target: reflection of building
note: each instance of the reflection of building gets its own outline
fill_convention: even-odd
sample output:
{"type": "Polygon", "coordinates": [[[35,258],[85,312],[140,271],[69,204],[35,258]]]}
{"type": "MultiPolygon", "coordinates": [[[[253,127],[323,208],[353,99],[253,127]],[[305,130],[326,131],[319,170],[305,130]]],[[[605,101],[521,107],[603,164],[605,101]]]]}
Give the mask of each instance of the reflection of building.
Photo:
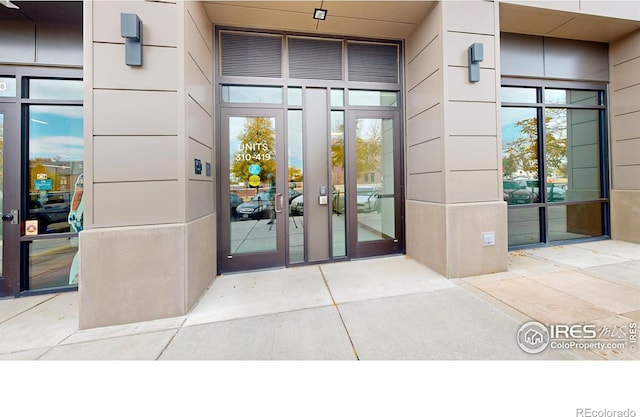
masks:
{"type": "MultiPolygon", "coordinates": [[[[229,190],[223,170],[229,117],[262,117],[264,112],[276,122],[277,157],[287,167],[287,141],[297,140],[304,153],[305,227],[313,227],[310,205],[337,186],[339,207],[349,207],[349,185],[394,182],[380,218],[375,210],[339,217],[344,223],[327,234],[353,237],[360,226],[393,228],[397,219],[397,243],[390,239],[388,253],[404,252],[447,277],[459,277],[505,270],[508,247],[598,236],[638,242],[640,227],[634,216],[640,203],[639,74],[635,67],[640,55],[640,14],[634,4],[605,2],[427,1],[331,2],[326,21],[314,22],[305,2],[260,2],[271,14],[249,13],[256,4],[228,2],[47,2],[32,8],[28,2],[14,1],[21,8],[20,15],[0,5],[0,79],[7,87],[0,92],[0,111],[3,115],[3,194],[5,208],[29,213],[29,148],[36,147],[34,135],[66,120],[66,130],[49,134],[50,143],[71,147],[74,138],[81,138],[83,159],[74,156],[54,165],[68,166],[50,192],[69,192],[78,175],[86,171],[84,196],[87,207],[80,251],[82,261],[81,326],[89,327],[181,315],[191,308],[219,270],[225,211],[230,207],[229,190]],[[385,169],[355,170],[354,122],[359,118],[394,120],[393,152],[385,150],[374,165],[388,165],[385,169]],[[143,25],[143,67],[129,67],[124,62],[125,48],[119,25],[121,12],[137,14],[143,25]],[[505,140],[518,133],[506,125],[528,119],[531,142],[522,146],[524,155],[503,178],[505,140]],[[343,125],[345,167],[327,164],[331,157],[331,127],[343,125]],[[480,42],[485,49],[478,82],[468,81],[468,46],[480,42]],[[506,205],[504,181],[515,181],[524,190],[521,204],[506,205]],[[212,167],[211,175],[194,172],[195,159],[212,167]],[[496,245],[482,246],[482,233],[494,232],[496,245]],[[312,135],[322,135],[327,141],[309,141],[312,135]],[[322,170],[327,181],[309,173],[322,170]],[[73,117],[73,106],[84,118],[73,117]]],[[[21,242],[20,226],[3,223],[4,248],[3,273],[10,279],[0,295],[18,295],[34,273],[30,261],[41,260],[38,267],[51,266],[47,289],[57,285],[60,271],[73,257],[68,234],[21,242]]],[[[294,240],[309,253],[320,240],[272,228],[286,245],[294,240]]],[[[356,256],[347,239],[340,242],[347,259],[356,256]]]]}

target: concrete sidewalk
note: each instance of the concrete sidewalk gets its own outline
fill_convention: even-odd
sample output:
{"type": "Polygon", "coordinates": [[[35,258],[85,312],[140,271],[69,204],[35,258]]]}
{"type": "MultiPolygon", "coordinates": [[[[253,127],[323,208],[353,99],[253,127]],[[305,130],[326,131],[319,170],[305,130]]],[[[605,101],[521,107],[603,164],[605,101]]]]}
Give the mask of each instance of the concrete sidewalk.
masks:
{"type": "Polygon", "coordinates": [[[78,296],[73,292],[0,301],[0,359],[53,359],[224,360],[228,359],[277,360],[302,359],[313,360],[474,359],[640,359],[640,354],[628,345],[623,349],[547,349],[538,355],[522,352],[516,341],[516,335],[521,324],[534,320],[549,324],[596,324],[601,338],[617,341],[640,320],[640,245],[617,241],[599,241],[574,245],[510,252],[508,272],[460,279],[448,280],[408,257],[402,256],[222,276],[217,278],[188,316],[82,331],[78,330],[78,296]]]}

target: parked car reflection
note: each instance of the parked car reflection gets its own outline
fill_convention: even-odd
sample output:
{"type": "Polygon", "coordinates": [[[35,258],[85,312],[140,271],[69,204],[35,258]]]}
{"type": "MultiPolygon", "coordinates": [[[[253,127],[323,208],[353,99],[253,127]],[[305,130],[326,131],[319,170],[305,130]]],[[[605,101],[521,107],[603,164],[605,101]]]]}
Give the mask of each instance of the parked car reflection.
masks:
{"type": "Polygon", "coordinates": [[[237,209],[237,208],[241,203],[242,205],[242,200],[240,196],[238,194],[234,193],[230,193],[229,195],[230,211],[230,216],[233,218],[238,216],[237,209]]]}
{"type": "Polygon", "coordinates": [[[515,181],[509,180],[503,180],[503,200],[510,205],[521,204],[530,204],[534,202],[534,198],[533,193],[526,188],[526,185],[522,185],[515,181]]]}
{"type": "Polygon", "coordinates": [[[29,215],[29,219],[38,219],[38,234],[70,232],[68,218],[71,204],[70,199],[70,192],[42,192],[38,193],[32,193],[30,197],[29,215]]]}
{"type": "Polygon", "coordinates": [[[252,197],[249,201],[239,204],[236,208],[237,217],[240,219],[257,219],[268,218],[273,208],[273,202],[269,192],[261,192],[252,197]]]}

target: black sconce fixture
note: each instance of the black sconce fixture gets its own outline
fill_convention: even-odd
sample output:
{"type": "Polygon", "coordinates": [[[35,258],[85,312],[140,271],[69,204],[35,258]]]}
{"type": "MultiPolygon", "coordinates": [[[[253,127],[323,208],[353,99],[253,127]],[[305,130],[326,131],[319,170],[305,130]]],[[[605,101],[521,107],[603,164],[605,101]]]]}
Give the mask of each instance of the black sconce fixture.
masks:
{"type": "Polygon", "coordinates": [[[483,43],[473,43],[468,49],[469,73],[469,82],[480,82],[480,64],[483,60],[483,43]]]}
{"type": "Polygon", "coordinates": [[[125,40],[125,64],[131,66],[142,66],[142,36],[143,32],[142,27],[142,22],[136,14],[125,13],[121,13],[121,35],[125,40]]]}

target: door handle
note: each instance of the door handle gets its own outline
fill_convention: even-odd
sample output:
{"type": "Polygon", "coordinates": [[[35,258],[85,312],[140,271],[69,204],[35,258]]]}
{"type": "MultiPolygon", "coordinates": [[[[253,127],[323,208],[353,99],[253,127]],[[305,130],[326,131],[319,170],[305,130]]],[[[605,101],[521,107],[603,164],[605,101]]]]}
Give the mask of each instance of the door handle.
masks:
{"type": "Polygon", "coordinates": [[[19,222],[19,211],[16,209],[12,209],[9,214],[3,214],[2,216],[2,220],[5,221],[11,221],[11,224],[18,224],[19,222]]]}
{"type": "Polygon", "coordinates": [[[276,194],[275,195],[275,212],[277,213],[281,213],[283,212],[284,202],[283,194],[282,193],[278,193],[276,194]]]}

